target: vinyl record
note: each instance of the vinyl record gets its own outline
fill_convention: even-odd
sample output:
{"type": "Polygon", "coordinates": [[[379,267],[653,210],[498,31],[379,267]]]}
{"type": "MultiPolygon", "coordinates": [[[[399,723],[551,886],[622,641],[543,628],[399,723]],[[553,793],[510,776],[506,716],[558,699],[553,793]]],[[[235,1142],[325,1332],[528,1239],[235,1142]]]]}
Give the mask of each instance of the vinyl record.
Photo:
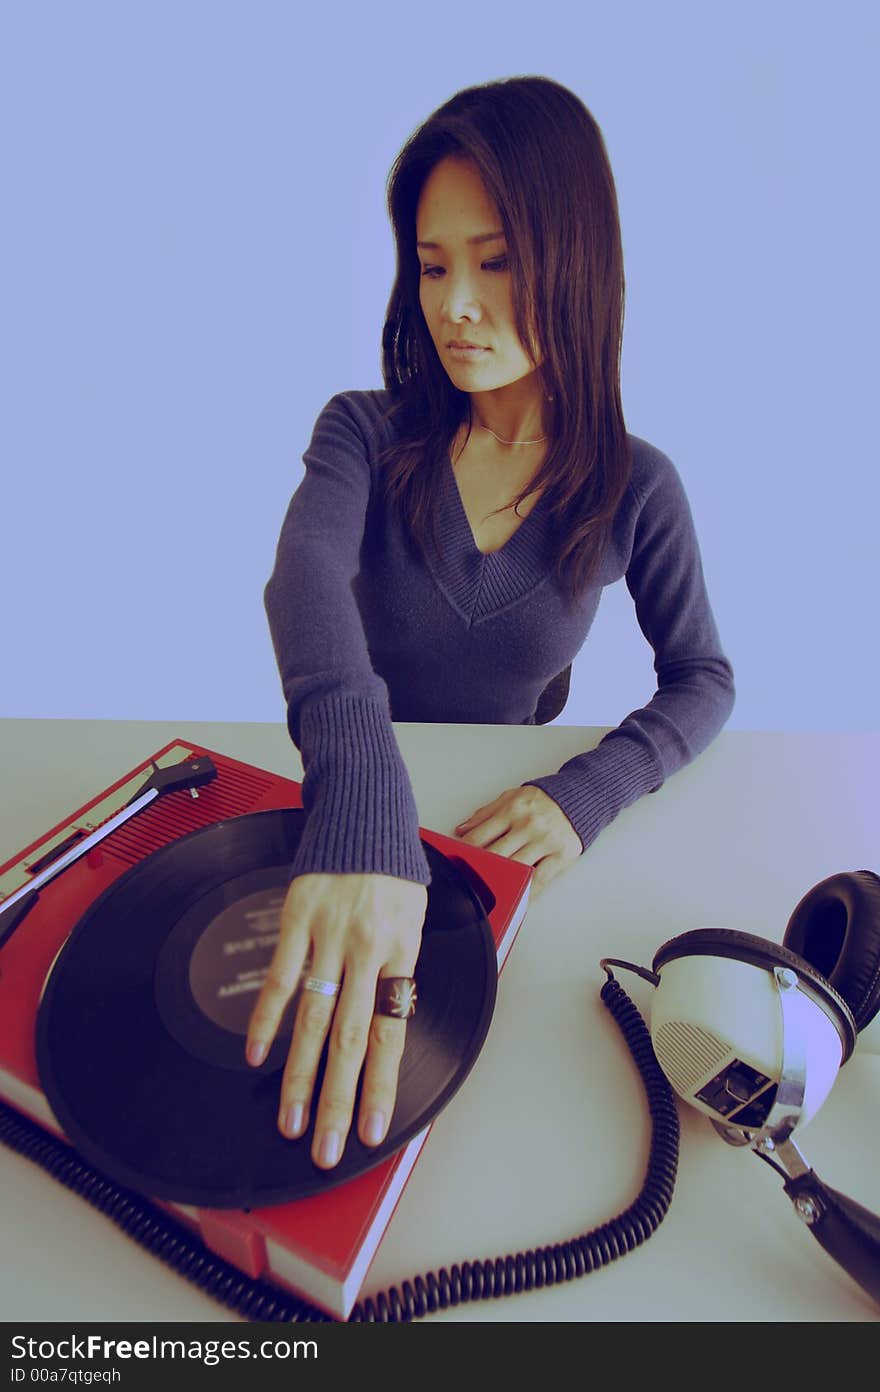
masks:
{"type": "Polygon", "coordinates": [[[374,1149],[360,1144],[354,1122],[340,1162],[332,1171],[321,1171],[310,1160],[313,1126],[296,1142],[282,1137],[277,1129],[280,1083],[290,1039],[295,997],[264,1065],[254,1070],[243,1059],[247,1023],[277,938],[279,915],[306,814],[295,809],[248,814],[194,832],[155,852],[110,886],[76,925],[48,978],[37,1020],[37,1059],[42,1086],[65,1134],[85,1158],[117,1183],[156,1198],[215,1208],[246,1208],[295,1200],[353,1178],[400,1149],[446,1105],[468,1075],[485,1038],[494,1008],[497,980],[496,948],[478,896],[453,863],[424,842],[432,877],[416,975],[419,1005],[408,1025],[395,1110],[386,1140],[374,1149]]]}

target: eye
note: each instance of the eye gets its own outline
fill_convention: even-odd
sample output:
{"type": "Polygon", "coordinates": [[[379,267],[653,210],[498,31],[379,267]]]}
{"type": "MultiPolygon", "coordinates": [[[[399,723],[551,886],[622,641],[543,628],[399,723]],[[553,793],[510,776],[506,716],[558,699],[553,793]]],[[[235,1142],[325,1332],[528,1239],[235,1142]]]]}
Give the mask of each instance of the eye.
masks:
{"type": "MultiPolygon", "coordinates": [[[[506,254],[481,263],[481,269],[496,273],[506,271],[510,268],[506,254]]],[[[427,264],[421,268],[421,276],[425,278],[438,278],[445,273],[444,268],[436,265],[427,264]]]]}

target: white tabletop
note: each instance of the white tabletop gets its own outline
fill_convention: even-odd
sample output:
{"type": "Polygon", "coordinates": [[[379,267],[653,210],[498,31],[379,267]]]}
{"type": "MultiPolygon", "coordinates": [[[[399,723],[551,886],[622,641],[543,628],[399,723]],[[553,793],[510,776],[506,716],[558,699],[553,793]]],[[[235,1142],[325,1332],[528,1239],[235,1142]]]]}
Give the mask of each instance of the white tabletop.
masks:
{"type": "MultiPolygon", "coordinates": [[[[622,1040],[600,1000],[600,956],[621,956],[647,964],[668,937],[701,926],[729,926],[780,942],[791,910],[812,884],[837,871],[880,867],[875,796],[880,770],[880,736],[729,733],[660,790],[623,813],[578,862],[533,903],[501,978],[496,1011],[486,1044],[467,1082],[436,1122],[361,1292],[369,1295],[418,1272],[563,1241],[613,1218],[633,1200],[643,1178],[649,1131],[644,1096],[622,1040]]],[[[434,1321],[871,1321],[880,1310],[827,1256],[796,1218],[776,1176],[749,1153],[725,1146],[704,1118],[683,1105],[679,1179],[668,1216],[647,1244],[596,1273],[562,1286],[438,1313],[434,1321]]],[[[30,1163],[0,1146],[0,1308],[3,1320],[231,1320],[235,1317],[149,1256],[105,1219],[30,1163]]],[[[0,863],[174,737],[187,740],[297,778],[302,768],[282,726],[128,722],[0,721],[0,863]]],[[[476,806],[594,744],[602,732],[571,727],[399,726],[398,737],[413,780],[422,824],[446,833],[476,806]]],[[[829,1099],[798,1142],[825,1181],[872,1209],[880,1211],[880,1058],[855,1056],[841,1072],[829,1099]]],[[[644,1012],[650,1008],[650,986],[621,973],[620,982],[644,1012]]]]}

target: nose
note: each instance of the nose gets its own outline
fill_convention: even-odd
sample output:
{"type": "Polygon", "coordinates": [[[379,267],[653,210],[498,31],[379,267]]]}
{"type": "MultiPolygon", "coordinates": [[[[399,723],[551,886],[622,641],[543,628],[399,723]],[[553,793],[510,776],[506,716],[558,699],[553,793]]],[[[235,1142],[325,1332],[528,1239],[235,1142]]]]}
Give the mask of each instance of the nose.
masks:
{"type": "Polygon", "coordinates": [[[478,322],[482,317],[482,311],[471,275],[467,272],[454,273],[450,271],[445,278],[442,311],[445,318],[451,323],[457,323],[464,319],[472,323],[478,322]]]}

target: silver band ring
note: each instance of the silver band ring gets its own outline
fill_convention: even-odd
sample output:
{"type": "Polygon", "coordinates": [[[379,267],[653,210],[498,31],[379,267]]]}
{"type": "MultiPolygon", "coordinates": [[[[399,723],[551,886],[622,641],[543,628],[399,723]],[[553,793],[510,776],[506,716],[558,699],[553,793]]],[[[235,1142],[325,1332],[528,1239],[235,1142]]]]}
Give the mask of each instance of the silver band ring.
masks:
{"type": "Polygon", "coordinates": [[[416,1010],[417,994],[415,979],[410,977],[389,977],[378,980],[374,1013],[402,1019],[412,1018],[416,1010]]]}
{"type": "Polygon", "coordinates": [[[311,976],[306,976],[303,981],[303,989],[312,992],[332,997],[337,996],[340,990],[340,982],[335,982],[311,976]]]}

